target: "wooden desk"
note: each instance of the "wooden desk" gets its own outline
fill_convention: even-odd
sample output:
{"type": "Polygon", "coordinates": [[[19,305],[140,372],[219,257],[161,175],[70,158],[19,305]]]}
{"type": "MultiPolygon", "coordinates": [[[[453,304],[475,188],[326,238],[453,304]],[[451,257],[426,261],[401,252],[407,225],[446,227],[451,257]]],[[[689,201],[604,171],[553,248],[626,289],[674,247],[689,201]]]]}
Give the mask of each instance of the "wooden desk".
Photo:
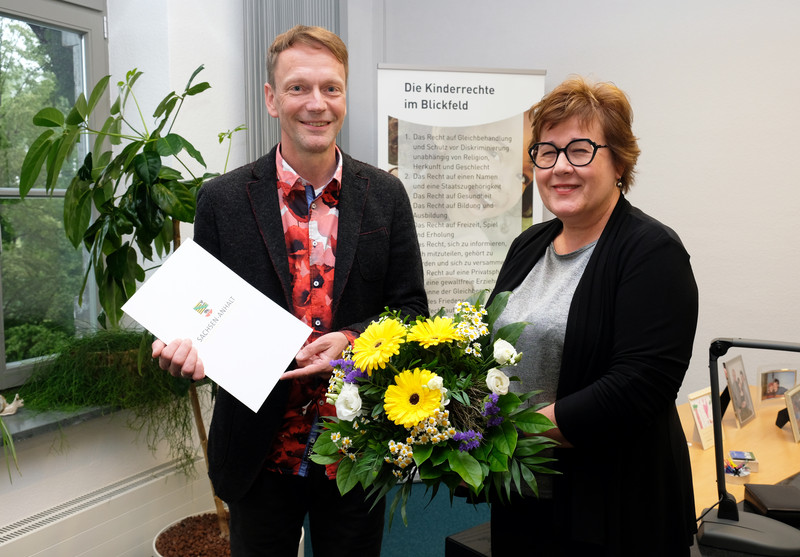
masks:
{"type": "MultiPolygon", "coordinates": [[[[759,463],[759,471],[751,473],[747,478],[748,483],[775,484],[800,472],[800,443],[795,443],[790,424],[779,429],[775,423],[777,412],[786,406],[780,399],[761,402],[758,388],[751,385],[750,389],[756,410],[756,418],[739,429],[733,411],[730,405],[723,416],[723,446],[726,455],[730,450],[754,451],[759,463]]],[[[718,501],[716,474],[715,451],[713,446],[703,451],[694,423],[689,404],[685,403],[677,406],[682,425],[688,442],[692,470],[697,517],[706,509],[718,501]]],[[[744,482],[726,475],[726,490],[740,502],[744,497],[744,482]]]]}

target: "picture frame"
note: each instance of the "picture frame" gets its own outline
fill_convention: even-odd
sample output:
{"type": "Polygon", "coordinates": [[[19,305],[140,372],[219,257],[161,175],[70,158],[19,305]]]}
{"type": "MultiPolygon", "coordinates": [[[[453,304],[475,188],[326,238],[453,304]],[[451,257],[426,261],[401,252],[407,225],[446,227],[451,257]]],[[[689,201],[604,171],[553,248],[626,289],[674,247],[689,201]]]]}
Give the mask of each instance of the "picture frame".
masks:
{"type": "Polygon", "coordinates": [[[703,451],[714,446],[713,418],[711,396],[711,389],[708,387],[692,393],[688,394],[689,403],[694,421],[700,440],[703,451]]]}
{"type": "Polygon", "coordinates": [[[790,420],[795,442],[800,442],[800,385],[796,385],[784,394],[786,405],[790,420]]]}
{"type": "Polygon", "coordinates": [[[797,370],[789,368],[774,368],[772,369],[764,370],[760,372],[760,384],[761,400],[779,399],[783,399],[785,394],[796,385],[797,370]]]}
{"type": "Polygon", "coordinates": [[[755,418],[756,414],[745,371],[742,356],[737,356],[723,363],[723,367],[727,380],[730,397],[737,423],[741,428],[755,418]]]}

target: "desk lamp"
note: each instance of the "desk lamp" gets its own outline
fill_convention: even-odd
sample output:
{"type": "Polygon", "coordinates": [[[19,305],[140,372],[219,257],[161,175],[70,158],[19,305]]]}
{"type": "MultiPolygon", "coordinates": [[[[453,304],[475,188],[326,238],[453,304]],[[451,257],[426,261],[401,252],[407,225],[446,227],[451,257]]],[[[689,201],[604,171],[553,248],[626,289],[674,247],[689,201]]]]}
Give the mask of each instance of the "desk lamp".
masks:
{"type": "Polygon", "coordinates": [[[746,512],[740,513],[734,497],[726,491],[724,452],[722,434],[722,416],[718,375],[718,357],[725,355],[730,347],[737,347],[800,352],[800,343],[789,343],[731,338],[719,338],[712,341],[709,351],[710,382],[712,406],[715,460],[719,499],[718,506],[705,512],[698,528],[697,538],[699,545],[749,554],[765,556],[800,556],[800,531],[782,522],[758,514],[746,512]]]}

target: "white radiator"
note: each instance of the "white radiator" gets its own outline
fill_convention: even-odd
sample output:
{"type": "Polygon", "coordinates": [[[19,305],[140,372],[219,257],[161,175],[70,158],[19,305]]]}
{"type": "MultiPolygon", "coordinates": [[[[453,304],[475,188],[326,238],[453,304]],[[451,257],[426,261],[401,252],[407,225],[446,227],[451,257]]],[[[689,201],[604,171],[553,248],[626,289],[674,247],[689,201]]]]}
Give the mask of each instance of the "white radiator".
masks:
{"type": "Polygon", "coordinates": [[[164,464],[4,526],[0,526],[0,555],[6,557],[147,557],[152,555],[152,539],[163,527],[185,516],[213,509],[213,499],[203,465],[201,461],[195,478],[188,478],[171,463],[164,464]]]}

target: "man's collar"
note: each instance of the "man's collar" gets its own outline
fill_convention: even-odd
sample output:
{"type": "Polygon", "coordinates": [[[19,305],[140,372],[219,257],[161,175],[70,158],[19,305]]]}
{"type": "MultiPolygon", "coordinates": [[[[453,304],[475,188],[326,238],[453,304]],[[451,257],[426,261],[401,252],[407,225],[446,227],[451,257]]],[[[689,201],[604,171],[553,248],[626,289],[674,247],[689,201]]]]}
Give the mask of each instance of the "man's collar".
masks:
{"type": "Polygon", "coordinates": [[[304,191],[306,185],[313,185],[317,196],[322,190],[332,184],[337,189],[341,187],[343,157],[337,145],[336,152],[337,165],[333,175],[326,184],[318,185],[312,184],[296,172],[286,160],[282,156],[280,143],[276,151],[276,165],[278,181],[279,185],[283,190],[284,195],[288,195],[292,189],[296,189],[304,191]]]}

